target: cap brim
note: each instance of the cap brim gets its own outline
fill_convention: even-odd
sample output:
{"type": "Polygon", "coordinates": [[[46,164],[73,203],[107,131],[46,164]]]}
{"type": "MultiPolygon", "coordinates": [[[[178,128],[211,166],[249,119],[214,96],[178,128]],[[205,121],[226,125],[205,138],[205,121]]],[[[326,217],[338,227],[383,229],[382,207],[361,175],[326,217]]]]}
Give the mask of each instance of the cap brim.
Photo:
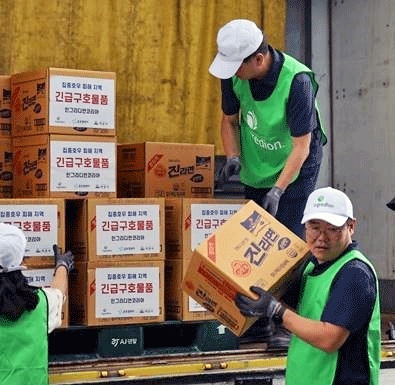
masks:
{"type": "Polygon", "coordinates": [[[214,76],[221,79],[228,79],[234,76],[240,67],[242,63],[242,60],[238,61],[224,61],[219,53],[218,52],[209,68],[209,72],[214,76]]]}
{"type": "Polygon", "coordinates": [[[301,223],[304,224],[308,221],[311,220],[317,219],[318,220],[323,220],[333,225],[333,226],[340,227],[344,225],[348,218],[348,217],[338,215],[329,213],[310,213],[312,214],[307,214],[303,216],[301,223]]]}

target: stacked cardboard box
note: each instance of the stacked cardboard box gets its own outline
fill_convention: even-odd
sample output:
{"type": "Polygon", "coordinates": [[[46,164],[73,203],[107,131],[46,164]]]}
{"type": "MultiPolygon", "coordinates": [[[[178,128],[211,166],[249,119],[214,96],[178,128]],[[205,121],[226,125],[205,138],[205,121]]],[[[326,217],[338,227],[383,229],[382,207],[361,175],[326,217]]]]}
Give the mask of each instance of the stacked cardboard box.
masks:
{"type": "Polygon", "coordinates": [[[203,320],[212,318],[205,309],[182,293],[180,286],[187,260],[192,252],[190,241],[183,238],[190,236],[190,227],[184,228],[186,215],[190,218],[190,198],[211,199],[213,202],[214,184],[214,145],[181,143],[140,142],[142,143],[133,143],[117,144],[117,165],[118,169],[117,182],[117,189],[118,197],[166,197],[166,237],[165,290],[166,319],[203,320]],[[178,246],[180,250],[175,251],[178,246]]]}
{"type": "Polygon", "coordinates": [[[143,143],[134,143],[118,144],[117,155],[118,174],[117,179],[118,197],[163,197],[167,198],[178,197],[197,197],[206,198],[213,197],[214,188],[214,145],[202,144],[145,142],[143,143]]]}
{"type": "Polygon", "coordinates": [[[0,198],[12,198],[13,163],[11,136],[11,76],[0,76],[0,198]]]}
{"type": "Polygon", "coordinates": [[[41,70],[18,73],[11,76],[12,106],[12,131],[14,154],[14,197],[57,197],[70,198],[93,197],[116,197],[116,139],[115,116],[115,73],[109,72],[88,71],[65,69],[48,68],[41,70]]]}
{"type": "Polygon", "coordinates": [[[115,176],[116,172],[115,147],[115,138],[109,137],[99,137],[68,135],[36,135],[32,136],[18,137],[13,138],[14,158],[14,197],[57,197],[71,199],[78,199],[92,197],[116,197],[116,191],[115,176]]]}
{"type": "Polygon", "coordinates": [[[11,76],[7,75],[2,75],[0,78],[0,137],[11,137],[11,76]]]}
{"type": "MultiPolygon", "coordinates": [[[[27,243],[23,265],[28,268],[22,272],[28,277],[28,281],[31,285],[41,287],[50,285],[53,277],[54,266],[53,245],[57,245],[62,253],[65,247],[65,203],[63,199],[0,199],[0,222],[10,224],[22,229],[26,237],[27,243]]],[[[68,307],[68,300],[63,304],[62,313],[62,322],[61,327],[65,329],[69,324],[68,307]]]]}
{"type": "MultiPolygon", "coordinates": [[[[93,197],[116,198],[116,118],[115,73],[52,68],[12,74],[10,82],[10,88],[12,96],[11,111],[12,120],[11,131],[13,159],[13,197],[23,199],[25,204],[39,213],[42,202],[53,200],[61,201],[63,206],[61,217],[56,217],[62,224],[62,239],[52,239],[44,244],[35,244],[31,256],[29,246],[26,252],[25,263],[29,265],[29,274],[34,271],[41,277],[46,276],[43,272],[54,267],[52,244],[57,243],[63,252],[66,248],[64,224],[68,217],[64,199],[81,200],[93,197]]],[[[19,222],[14,218],[14,224],[23,229],[28,240],[37,241],[39,233],[30,234],[26,227],[30,221],[19,222]]],[[[41,218],[27,218],[36,226],[42,224],[45,219],[41,218]]],[[[65,316],[64,325],[69,318],[65,316]]]]}
{"type": "Polygon", "coordinates": [[[22,229],[27,239],[27,244],[23,263],[30,268],[54,267],[54,262],[53,245],[57,244],[61,251],[64,251],[65,245],[65,203],[63,199],[49,199],[0,199],[0,222],[10,224],[22,229]]]}
{"type": "Polygon", "coordinates": [[[201,305],[180,289],[188,264],[193,254],[193,250],[241,208],[248,201],[239,199],[187,198],[179,199],[166,199],[166,282],[165,286],[166,290],[165,296],[166,318],[171,319],[179,319],[185,321],[207,320],[216,318],[207,309],[207,304],[201,305]]]}
{"type": "Polygon", "coordinates": [[[72,277],[70,299],[72,312],[70,316],[73,323],[87,325],[135,324],[164,321],[164,246],[165,242],[164,223],[164,198],[119,198],[117,199],[95,199],[67,201],[68,213],[67,232],[72,238],[67,240],[76,258],[76,270],[72,277]]]}
{"type": "MultiPolygon", "coordinates": [[[[38,199],[66,199],[64,212],[66,240],[61,244],[62,249],[72,250],[76,258],[76,268],[70,279],[70,323],[86,325],[131,324],[164,321],[165,223],[165,197],[177,197],[176,207],[185,198],[213,198],[214,176],[214,145],[146,142],[117,145],[115,123],[115,73],[49,68],[41,70],[16,74],[11,76],[12,106],[12,148],[14,155],[13,169],[14,177],[14,198],[30,198],[32,205],[38,199]]],[[[211,318],[205,310],[193,302],[192,309],[185,304],[188,299],[186,295],[180,296],[180,283],[192,248],[188,246],[185,256],[170,254],[168,268],[171,273],[167,286],[171,285],[170,293],[178,302],[175,318],[192,320],[211,318]]],[[[34,257],[26,256],[32,268],[53,268],[53,264],[36,266],[34,257]]],[[[177,228],[170,222],[168,233],[177,228]]],[[[52,251],[45,262],[49,263],[53,258],[52,251]]],[[[174,243],[174,239],[170,236],[169,241],[174,243]]]]}

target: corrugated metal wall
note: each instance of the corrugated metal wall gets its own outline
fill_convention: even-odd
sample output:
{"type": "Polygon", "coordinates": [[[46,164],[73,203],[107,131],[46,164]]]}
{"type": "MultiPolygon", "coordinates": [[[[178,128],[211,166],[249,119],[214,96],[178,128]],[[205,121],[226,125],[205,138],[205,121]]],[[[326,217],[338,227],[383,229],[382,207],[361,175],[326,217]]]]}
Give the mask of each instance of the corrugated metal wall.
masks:
{"type": "Polygon", "coordinates": [[[332,43],[333,84],[332,88],[333,110],[333,169],[335,186],[345,191],[353,201],[358,222],[356,238],[360,241],[361,247],[372,260],[381,279],[395,279],[395,239],[394,235],[395,221],[395,212],[388,209],[385,205],[395,196],[395,167],[394,92],[393,82],[395,74],[394,60],[395,56],[394,35],[395,3],[391,0],[352,0],[331,2],[332,22],[332,43]]]}
{"type": "Polygon", "coordinates": [[[285,0],[247,0],[240,2],[229,0],[39,0],[32,1],[13,0],[0,0],[0,73],[7,74],[51,66],[57,67],[117,72],[117,122],[119,142],[142,141],[148,140],[153,141],[201,143],[214,143],[219,154],[222,150],[219,133],[220,109],[219,81],[209,75],[208,68],[216,50],[215,38],[219,27],[233,18],[250,18],[265,29],[271,43],[280,49],[284,48],[285,0]]]}

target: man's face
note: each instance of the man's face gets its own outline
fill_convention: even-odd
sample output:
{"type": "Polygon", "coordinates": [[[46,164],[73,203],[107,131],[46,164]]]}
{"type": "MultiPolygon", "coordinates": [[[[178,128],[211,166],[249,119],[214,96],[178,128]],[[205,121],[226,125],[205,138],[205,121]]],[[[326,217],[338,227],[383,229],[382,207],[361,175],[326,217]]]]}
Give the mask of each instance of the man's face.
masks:
{"type": "Polygon", "coordinates": [[[313,255],[315,256],[319,263],[322,263],[336,259],[349,245],[352,241],[352,236],[355,230],[355,219],[349,219],[342,227],[336,227],[325,221],[316,219],[308,221],[305,226],[306,230],[306,241],[313,255]]]}
{"type": "Polygon", "coordinates": [[[239,79],[244,80],[248,80],[253,78],[256,71],[256,67],[254,58],[250,58],[250,60],[243,62],[236,73],[236,75],[239,79]]]}
{"type": "Polygon", "coordinates": [[[258,53],[247,60],[243,62],[236,73],[237,77],[242,80],[249,80],[255,78],[260,78],[266,75],[270,67],[270,63],[271,57],[269,53],[265,55],[261,53],[258,53]]]}

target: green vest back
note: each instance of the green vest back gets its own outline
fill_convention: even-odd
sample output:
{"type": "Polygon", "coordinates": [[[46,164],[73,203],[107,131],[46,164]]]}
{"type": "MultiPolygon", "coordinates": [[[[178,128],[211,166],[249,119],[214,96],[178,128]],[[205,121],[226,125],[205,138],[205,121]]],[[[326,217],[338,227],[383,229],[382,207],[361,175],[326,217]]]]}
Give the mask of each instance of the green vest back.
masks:
{"type": "MultiPolygon", "coordinates": [[[[322,385],[332,385],[335,377],[338,360],[338,352],[332,353],[327,353],[313,346],[293,335],[289,346],[286,374],[286,385],[303,385],[307,384],[322,385]]],[[[310,262],[305,269],[303,278],[304,280],[303,293],[298,311],[299,315],[315,320],[320,320],[321,316],[330,293],[330,289],[334,278],[341,268],[348,262],[354,259],[358,259],[369,265],[374,273],[375,271],[373,267],[366,257],[356,249],[346,254],[337,261],[332,264],[325,272],[317,276],[309,276],[314,264],[310,262]]],[[[370,369],[370,385],[378,385],[380,358],[381,333],[379,297],[378,284],[376,283],[377,294],[373,312],[369,325],[367,336],[367,351],[370,369]]]]}
{"type": "Polygon", "coordinates": [[[48,384],[48,309],[47,299],[44,292],[39,289],[38,291],[39,298],[39,302],[36,308],[32,311],[27,311],[15,322],[8,321],[4,317],[0,317],[0,385],[44,385],[48,384]]]}
{"type": "MultiPolygon", "coordinates": [[[[287,123],[286,114],[286,105],[288,100],[292,82],[295,76],[300,73],[307,73],[310,77],[316,94],[318,87],[313,72],[307,67],[288,55],[284,54],[284,62],[275,88],[270,97],[262,101],[257,101],[253,98],[248,80],[241,80],[235,76],[232,80],[234,91],[240,102],[240,140],[242,167],[240,173],[240,180],[245,184],[257,188],[272,187],[278,178],[292,149],[292,139],[290,129],[287,123]]],[[[326,137],[322,127],[324,142],[326,142],[326,137]]],[[[316,108],[319,118],[319,111],[316,102],[316,108]]]]}

